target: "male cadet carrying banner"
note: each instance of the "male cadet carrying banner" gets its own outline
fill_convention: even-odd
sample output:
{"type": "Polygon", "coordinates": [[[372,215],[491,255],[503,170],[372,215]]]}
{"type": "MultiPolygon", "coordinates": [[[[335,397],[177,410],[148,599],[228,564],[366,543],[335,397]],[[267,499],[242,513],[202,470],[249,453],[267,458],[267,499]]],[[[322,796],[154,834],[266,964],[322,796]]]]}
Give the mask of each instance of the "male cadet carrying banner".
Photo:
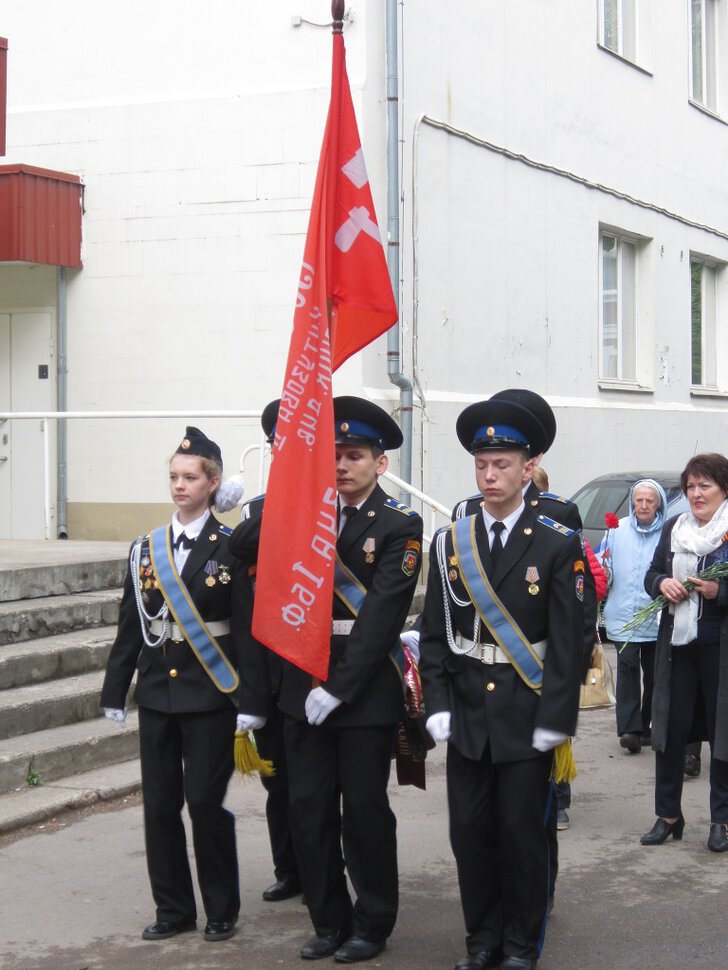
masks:
{"type": "Polygon", "coordinates": [[[448,741],[447,772],[451,843],[457,864],[468,951],[455,970],[534,970],[544,937],[549,898],[549,857],[546,821],[552,802],[549,782],[554,762],[553,749],[567,741],[576,728],[583,643],[583,560],[577,535],[524,502],[523,489],[532,475],[532,457],[545,450],[544,426],[526,406],[493,399],[466,407],[457,421],[458,439],[475,457],[476,479],[483,498],[483,509],[439,532],[433,544],[420,643],[420,666],[430,734],[438,741],[448,741]]]}
{"type": "MultiPolygon", "coordinates": [[[[290,822],[303,890],[316,934],[300,949],[303,959],[333,958],[346,963],[371,959],[381,952],[394,926],[398,908],[398,875],[395,818],[388,804],[387,789],[396,725],[405,712],[399,637],[410,606],[420,567],[422,531],[421,517],[386,494],[376,481],[389,465],[385,451],[401,446],[401,429],[382,408],[360,397],[334,397],[338,531],[328,673],[321,683],[292,663],[285,663],[278,703],[285,716],[284,732],[289,778],[290,822]],[[345,868],[357,898],[353,905],[348,891],[345,868]]],[[[266,669],[260,653],[252,651],[241,667],[241,711],[259,714],[266,710],[266,669]]],[[[243,523],[236,529],[238,549],[255,541],[255,526],[243,523]]]]}

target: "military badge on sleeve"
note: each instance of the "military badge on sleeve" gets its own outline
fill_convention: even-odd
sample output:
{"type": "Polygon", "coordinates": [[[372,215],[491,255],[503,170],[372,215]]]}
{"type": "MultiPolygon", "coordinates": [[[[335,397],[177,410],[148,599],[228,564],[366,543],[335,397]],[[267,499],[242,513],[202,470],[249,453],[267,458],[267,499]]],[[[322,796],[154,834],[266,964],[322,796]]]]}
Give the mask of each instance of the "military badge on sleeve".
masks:
{"type": "Polygon", "coordinates": [[[577,599],[581,602],[583,602],[584,594],[584,577],[582,573],[577,573],[576,575],[575,590],[577,599]]]}
{"type": "Polygon", "coordinates": [[[411,577],[415,574],[418,566],[418,558],[417,553],[410,549],[405,551],[403,558],[401,567],[403,572],[406,576],[411,577]]]}

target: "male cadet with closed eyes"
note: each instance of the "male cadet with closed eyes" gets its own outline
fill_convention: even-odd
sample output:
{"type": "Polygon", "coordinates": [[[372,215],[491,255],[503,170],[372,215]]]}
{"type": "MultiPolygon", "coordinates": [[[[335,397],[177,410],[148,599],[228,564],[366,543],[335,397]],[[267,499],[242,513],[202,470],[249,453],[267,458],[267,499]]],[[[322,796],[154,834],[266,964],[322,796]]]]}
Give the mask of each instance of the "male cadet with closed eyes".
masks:
{"type": "MultiPolygon", "coordinates": [[[[337,962],[350,963],[372,959],[382,951],[395,924],[398,907],[396,820],[388,802],[387,787],[396,728],[405,711],[401,675],[395,663],[400,634],[409,611],[420,567],[423,522],[418,514],[386,495],[377,479],[389,466],[385,452],[402,445],[401,429],[384,410],[363,398],[334,397],[339,526],[330,658],[327,678],[321,685],[296,666],[285,662],[279,700],[284,716],[284,735],[289,775],[290,821],[304,894],[315,932],[299,951],[303,959],[315,960],[332,956],[337,962]],[[352,903],[346,880],[347,872],[357,899],[352,903]]],[[[253,652],[241,673],[241,711],[259,712],[262,692],[256,680],[262,664],[253,652]]]]}
{"type": "MultiPolygon", "coordinates": [[[[537,511],[577,532],[581,540],[584,565],[584,594],[583,601],[584,623],[584,648],[581,660],[582,682],[588,671],[596,637],[598,606],[595,579],[592,573],[582,534],[582,522],[578,507],[575,503],[559,495],[539,489],[535,481],[531,478],[523,488],[524,502],[537,511]]],[[[543,453],[531,456],[535,464],[540,464],[542,457],[551,447],[555,439],[557,428],[556,419],[552,409],[544,398],[532,390],[520,388],[508,388],[491,396],[490,401],[506,400],[517,406],[528,409],[542,426],[544,435],[543,453]]],[[[554,788],[555,809],[549,815],[550,868],[551,886],[550,897],[552,906],[559,867],[557,827],[568,827],[568,817],[566,810],[570,805],[570,786],[566,783],[554,788]],[[563,801],[563,809],[559,803],[563,801]]],[[[454,505],[452,513],[453,520],[475,514],[482,507],[483,496],[479,493],[454,505]]]]}
{"type": "Polygon", "coordinates": [[[524,502],[523,490],[532,476],[532,456],[543,452],[547,443],[543,425],[529,409],[504,399],[473,404],[458,417],[458,439],[475,457],[476,478],[482,497],[482,509],[442,530],[433,542],[420,643],[420,666],[430,734],[438,741],[448,741],[447,776],[451,842],[457,865],[468,951],[455,970],[534,970],[540,954],[549,902],[549,854],[546,821],[552,798],[550,781],[556,748],[574,734],[578,710],[583,634],[584,564],[577,535],[524,502]]]}

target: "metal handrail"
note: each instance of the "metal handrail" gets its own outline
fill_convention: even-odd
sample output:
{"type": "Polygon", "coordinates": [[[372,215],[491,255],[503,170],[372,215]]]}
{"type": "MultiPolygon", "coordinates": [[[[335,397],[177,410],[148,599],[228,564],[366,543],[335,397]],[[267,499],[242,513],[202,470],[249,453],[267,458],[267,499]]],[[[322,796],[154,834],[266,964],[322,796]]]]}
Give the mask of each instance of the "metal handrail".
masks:
{"type": "MultiPolygon", "coordinates": [[[[188,419],[194,417],[223,418],[227,417],[260,419],[261,410],[197,410],[171,411],[52,411],[0,412],[0,422],[8,420],[39,420],[43,422],[44,458],[44,504],[45,538],[50,539],[51,513],[50,476],[50,454],[48,424],[49,420],[70,419],[116,419],[171,418],[188,419]]],[[[428,545],[437,528],[436,521],[438,513],[450,522],[450,509],[409,483],[387,470],[382,476],[422,503],[423,519],[426,506],[430,512],[430,532],[423,537],[428,545]]],[[[266,453],[266,444],[264,440],[259,444],[249,446],[240,453],[240,470],[244,470],[245,459],[251,451],[260,450],[261,459],[258,483],[259,494],[264,491],[264,460],[266,453]]]]}

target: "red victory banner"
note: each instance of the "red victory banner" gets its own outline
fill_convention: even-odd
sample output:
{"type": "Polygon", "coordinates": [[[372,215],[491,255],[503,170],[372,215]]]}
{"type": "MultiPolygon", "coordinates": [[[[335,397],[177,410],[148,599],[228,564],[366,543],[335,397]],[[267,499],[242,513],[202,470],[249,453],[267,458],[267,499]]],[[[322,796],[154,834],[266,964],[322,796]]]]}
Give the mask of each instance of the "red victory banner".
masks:
{"type": "Polygon", "coordinates": [[[315,677],[325,681],[328,671],[337,529],[332,374],[345,360],[391,327],[398,317],[363,157],[346,69],[340,5],[339,18],[334,17],[332,89],[305,245],[270,472],[263,513],[252,632],[258,640],[315,677]]]}

